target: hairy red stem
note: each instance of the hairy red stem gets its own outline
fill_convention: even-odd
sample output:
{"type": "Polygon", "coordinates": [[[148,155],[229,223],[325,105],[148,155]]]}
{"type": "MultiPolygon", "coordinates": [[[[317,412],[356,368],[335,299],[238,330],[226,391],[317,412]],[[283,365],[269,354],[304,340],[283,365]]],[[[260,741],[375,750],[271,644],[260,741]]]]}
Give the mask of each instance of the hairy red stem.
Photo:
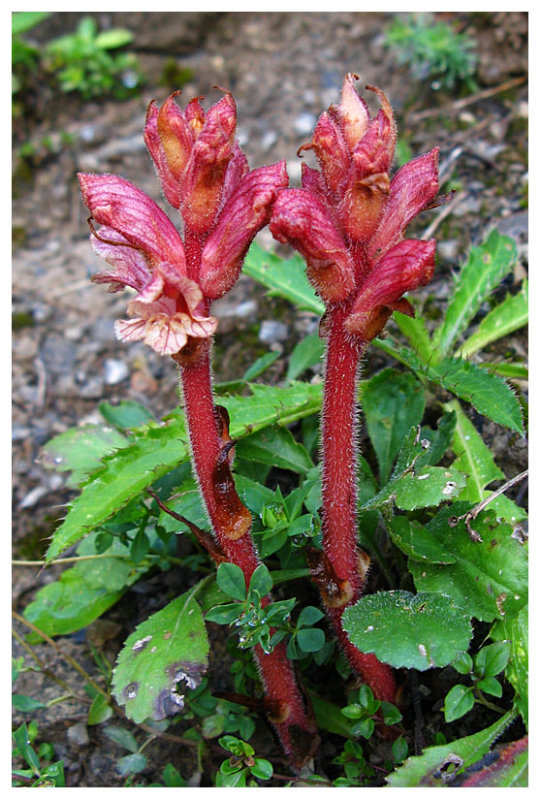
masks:
{"type": "MultiPolygon", "coordinates": [[[[204,503],[218,544],[227,561],[234,563],[243,570],[247,587],[254,571],[260,563],[250,532],[251,516],[238,497],[230,471],[226,448],[220,431],[213,399],[209,342],[205,339],[198,348],[195,359],[178,359],[180,369],[186,417],[192,452],[192,461],[204,503]]],[[[281,641],[269,655],[259,646],[254,647],[254,656],[265,691],[265,705],[269,719],[274,724],[285,751],[295,767],[299,768],[313,755],[318,743],[315,721],[307,703],[300,692],[291,663],[287,658],[285,644],[281,641]]],[[[189,261],[195,266],[196,258],[194,251],[201,244],[187,235],[189,261]]],[[[266,597],[263,604],[271,601],[266,597]]]]}
{"type": "Polygon", "coordinates": [[[349,640],[342,627],[341,619],[345,608],[357,601],[363,591],[365,567],[357,546],[357,460],[356,428],[358,375],[360,360],[367,343],[348,334],[343,323],[350,310],[349,303],[336,304],[329,313],[326,321],[327,349],[322,421],[322,516],[323,548],[327,566],[321,569],[321,577],[317,581],[339,640],[350,663],[371,688],[376,698],[391,702],[395,700],[396,686],[391,668],[377,660],[374,655],[361,653],[349,640]]]}

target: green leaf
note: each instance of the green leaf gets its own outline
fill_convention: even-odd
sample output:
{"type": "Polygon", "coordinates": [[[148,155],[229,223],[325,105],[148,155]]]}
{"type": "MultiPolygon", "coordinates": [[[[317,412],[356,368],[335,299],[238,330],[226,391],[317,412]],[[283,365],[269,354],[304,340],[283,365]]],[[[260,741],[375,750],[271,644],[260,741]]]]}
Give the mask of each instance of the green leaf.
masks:
{"type": "Polygon", "coordinates": [[[271,762],[263,758],[255,758],[255,764],[250,769],[252,775],[257,778],[263,780],[268,780],[272,777],[273,771],[273,766],[271,762]]]}
{"type": "Polygon", "coordinates": [[[437,542],[424,525],[414,520],[410,520],[404,516],[396,516],[386,524],[393,542],[401,551],[416,561],[435,564],[451,564],[456,562],[455,556],[437,542]]]}
{"type": "Polygon", "coordinates": [[[448,304],[444,320],[434,337],[434,345],[437,353],[442,357],[446,355],[474,317],[483,303],[500,283],[513,269],[517,254],[517,247],[513,239],[502,235],[496,230],[492,230],[488,237],[480,246],[471,248],[468,258],[456,280],[454,292],[448,304]]]}
{"type": "MultiPolygon", "coordinates": [[[[56,558],[68,547],[80,540],[86,533],[100,525],[147,487],[189,458],[189,449],[183,414],[177,410],[163,423],[152,423],[134,432],[128,445],[103,458],[103,463],[84,484],[81,494],[74,500],[62,525],[56,530],[46,555],[48,563],[56,558]]],[[[298,383],[294,383],[286,388],[265,386],[257,384],[250,385],[252,394],[248,397],[224,397],[219,400],[228,410],[231,420],[230,436],[235,440],[275,423],[286,425],[318,411],[321,404],[321,386],[298,383]]]]}
{"type": "Polygon", "coordinates": [[[412,756],[406,760],[404,764],[393,771],[386,779],[388,785],[395,787],[442,786],[448,781],[450,776],[459,773],[482,758],[490,749],[493,742],[504,733],[517,714],[511,711],[506,714],[489,727],[475,734],[441,745],[425,749],[420,756],[412,756]]]}
{"type": "Polygon", "coordinates": [[[244,601],[246,597],[247,593],[245,577],[243,571],[237,564],[226,562],[219,565],[217,572],[217,583],[220,589],[231,598],[240,601],[244,601]]]}
{"type": "Polygon", "coordinates": [[[23,713],[31,713],[41,708],[45,708],[47,706],[40,701],[28,696],[19,694],[12,694],[12,703],[13,709],[23,713]]]}
{"type": "Polygon", "coordinates": [[[496,677],[487,677],[482,679],[477,682],[477,688],[486,694],[500,698],[502,697],[503,691],[502,686],[496,677]]]}
{"type": "Polygon", "coordinates": [[[28,11],[24,12],[12,12],[12,24],[11,29],[12,35],[18,35],[31,29],[50,16],[50,12],[31,12],[28,11]]]}
{"type": "Polygon", "coordinates": [[[260,564],[254,571],[250,580],[249,589],[250,592],[256,591],[262,599],[263,598],[272,591],[273,581],[269,571],[265,564],[260,564]]]}
{"type": "Polygon", "coordinates": [[[324,614],[320,609],[313,606],[306,606],[301,610],[296,623],[297,628],[309,627],[323,618],[324,614]]]}
{"type": "Polygon", "coordinates": [[[137,741],[133,733],[122,727],[112,725],[105,728],[104,732],[110,740],[133,753],[137,753],[138,747],[137,741]]]}
{"type": "Polygon", "coordinates": [[[126,447],[127,439],[118,431],[108,425],[84,425],[69,430],[50,440],[42,449],[39,456],[39,463],[47,469],[55,469],[59,471],[71,471],[72,475],[66,485],[73,486],[78,484],[92,472],[98,468],[103,458],[118,449],[126,447]]]}
{"type": "Polygon", "coordinates": [[[471,508],[468,503],[456,503],[451,506],[441,509],[426,527],[437,543],[455,559],[454,563],[448,565],[423,563],[410,559],[407,564],[419,592],[440,592],[449,596],[469,614],[482,621],[491,621],[507,615],[515,615],[527,603],[527,554],[523,545],[512,537],[513,528],[499,519],[490,511],[481,512],[475,521],[475,528],[482,538],[481,542],[473,542],[462,519],[454,527],[448,523],[449,518],[460,517],[471,508]]]}
{"type": "Polygon", "coordinates": [[[233,623],[240,615],[243,607],[240,603],[236,602],[234,603],[227,603],[210,608],[207,612],[205,616],[206,621],[224,625],[233,623]]]}
{"type": "MultiPolygon", "coordinates": [[[[505,477],[500,468],[496,465],[491,451],[483,441],[472,422],[468,419],[457,400],[445,405],[446,409],[454,411],[456,415],[456,425],[452,441],[452,447],[457,457],[452,466],[466,476],[466,485],[459,495],[459,499],[473,503],[478,503],[484,500],[491,493],[484,488],[487,484],[505,477]]],[[[502,495],[493,500],[490,507],[507,521],[513,523],[525,518],[525,511],[502,495]]]]}
{"type": "Polygon", "coordinates": [[[419,356],[425,362],[429,362],[431,358],[433,350],[433,346],[426,325],[425,321],[421,315],[411,317],[396,311],[393,315],[393,319],[401,332],[408,340],[411,347],[419,356]]]}
{"type": "Polygon", "coordinates": [[[351,727],[351,722],[344,716],[340,707],[310,692],[309,693],[310,701],[314,711],[318,728],[338,735],[348,739],[352,738],[351,727]]]}
{"type": "Polygon", "coordinates": [[[286,376],[287,380],[293,380],[297,378],[307,369],[321,362],[324,353],[325,345],[318,332],[316,332],[307,336],[295,345],[290,357],[286,376]]]}
{"type": "Polygon", "coordinates": [[[362,399],[367,428],[378,459],[381,485],[385,484],[390,476],[393,463],[411,428],[419,424],[423,415],[425,402],[422,384],[410,373],[401,373],[392,369],[385,369],[363,384],[362,399]]]}
{"type": "Polygon", "coordinates": [[[131,400],[124,400],[114,405],[107,402],[103,402],[99,404],[99,410],[107,423],[121,429],[130,429],[138,427],[147,423],[153,420],[153,416],[147,408],[138,402],[131,400]]]}
{"type": "Polygon", "coordinates": [[[458,779],[456,783],[459,787],[492,788],[528,788],[528,737],[526,736],[519,740],[496,747],[491,755],[490,759],[482,759],[472,766],[469,771],[458,779]]]}
{"type": "Polygon", "coordinates": [[[120,775],[125,776],[132,774],[136,774],[144,770],[148,765],[147,757],[142,753],[137,752],[127,755],[119,759],[117,763],[117,768],[120,775]]]}
{"type": "Polygon", "coordinates": [[[521,715],[526,725],[528,725],[528,690],[529,686],[528,677],[528,607],[524,606],[516,616],[510,616],[498,621],[493,625],[490,635],[492,639],[509,642],[511,646],[510,659],[505,672],[506,677],[515,690],[515,704],[521,715]]]}
{"type": "Polygon", "coordinates": [[[303,628],[298,631],[296,636],[299,647],[306,653],[311,653],[319,651],[325,643],[325,636],[324,631],[318,628],[303,628]]]}
{"type": "Polygon", "coordinates": [[[436,465],[444,456],[447,451],[451,446],[453,434],[456,423],[456,414],[452,411],[446,412],[439,418],[436,431],[426,426],[421,429],[420,440],[427,441],[431,444],[426,451],[419,456],[416,462],[417,466],[424,464],[436,465]]]}
{"type": "Polygon", "coordinates": [[[473,708],[475,701],[473,693],[473,687],[467,687],[458,683],[450,690],[446,696],[444,706],[445,719],[448,724],[462,717],[473,708]]]}
{"type": "Polygon", "coordinates": [[[476,674],[481,678],[488,677],[494,677],[500,674],[507,666],[511,653],[511,642],[496,642],[482,648],[475,657],[474,661],[476,674]]]}
{"type": "Polygon", "coordinates": [[[362,597],[356,604],[347,608],[342,617],[344,629],[350,640],[361,652],[375,653],[378,659],[395,667],[406,667],[421,670],[449,665],[461,652],[467,650],[472,634],[468,613],[445,594],[424,592],[414,595],[406,591],[396,590],[362,597]]]}
{"type": "Polygon", "coordinates": [[[243,376],[243,381],[250,381],[262,374],[271,364],[275,362],[280,355],[281,355],[279,351],[271,352],[266,353],[254,361],[254,362],[246,371],[243,376]]]}
{"type": "Polygon", "coordinates": [[[87,719],[87,725],[96,725],[101,723],[112,717],[114,713],[113,709],[104,696],[100,694],[97,694],[91,704],[87,719]]]}
{"type": "Polygon", "coordinates": [[[305,274],[305,262],[297,253],[291,259],[283,259],[272,252],[266,251],[255,241],[251,246],[245,259],[243,271],[268,288],[270,296],[280,296],[288,300],[300,309],[312,312],[319,315],[324,314],[324,305],[317,297],[305,274]]]}
{"type": "Polygon", "coordinates": [[[460,347],[456,354],[466,359],[493,342],[525,326],[528,322],[528,281],[524,280],[518,293],[514,295],[507,295],[504,301],[489,312],[483,319],[478,328],[460,347]]]}
{"type": "Polygon", "coordinates": [[[455,469],[430,466],[408,471],[404,474],[393,479],[380,490],[380,492],[364,504],[361,510],[368,510],[381,507],[393,500],[397,507],[404,510],[413,510],[419,508],[438,506],[443,502],[457,496],[465,484],[465,477],[455,469]]]}
{"type": "Polygon", "coordinates": [[[511,388],[503,379],[486,369],[471,362],[458,358],[446,358],[438,364],[427,367],[427,375],[429,379],[436,382],[473,406],[479,413],[508,428],[522,434],[523,428],[522,414],[519,400],[511,388]]]}
{"type": "Polygon", "coordinates": [[[287,428],[279,427],[268,427],[240,441],[235,449],[237,457],[247,460],[271,465],[278,468],[287,469],[304,474],[314,466],[312,460],[306,451],[303,445],[296,441],[291,433],[287,428]]]}
{"type": "Polygon", "coordinates": [[[98,34],[95,39],[95,44],[97,48],[104,50],[114,49],[125,46],[133,41],[133,35],[129,30],[117,28],[108,31],[104,31],[98,34]]]}
{"type": "Polygon", "coordinates": [[[159,720],[179,714],[184,706],[184,692],[198,686],[207,667],[209,644],[201,610],[194,598],[198,585],[196,586],[141,623],[128,638],[118,657],[113,676],[112,688],[118,704],[124,706],[128,717],[139,723],[149,718],[159,720]]]}

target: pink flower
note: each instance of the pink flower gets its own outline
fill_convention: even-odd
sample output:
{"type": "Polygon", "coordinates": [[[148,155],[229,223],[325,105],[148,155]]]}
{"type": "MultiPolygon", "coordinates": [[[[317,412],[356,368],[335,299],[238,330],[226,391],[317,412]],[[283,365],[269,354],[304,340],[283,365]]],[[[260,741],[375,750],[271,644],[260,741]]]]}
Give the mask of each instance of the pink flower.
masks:
{"type": "Polygon", "coordinates": [[[404,230],[416,215],[432,202],[438,191],[438,149],[411,161],[400,169],[391,181],[389,174],[396,144],[396,127],[391,107],[384,93],[373,87],[366,87],[376,93],[381,105],[379,112],[371,118],[366,104],[353,87],[357,76],[348,73],[344,80],[340,102],[321,115],[310,143],[302,146],[299,150],[314,150],[320,171],[303,165],[302,188],[281,192],[272,212],[270,228],[277,241],[288,242],[306,258],[308,277],[327,306],[347,301],[350,312],[344,323],[349,332],[365,340],[375,338],[395,308],[412,316],[413,308],[401,295],[429,282],[434,270],[435,243],[404,239],[404,230]]]}
{"type": "Polygon", "coordinates": [[[166,198],[182,215],[184,226],[184,242],[173,223],[153,200],[131,183],[115,175],[78,174],[83,199],[99,229],[91,225],[91,243],[95,252],[109,263],[111,269],[96,274],[92,279],[98,283],[110,283],[110,291],[118,291],[127,286],[138,293],[128,304],[129,319],[116,322],[116,336],[125,341],[143,340],[161,355],[175,355],[185,348],[189,341],[207,339],[214,334],[218,322],[209,313],[210,303],[230,290],[238,279],[244,257],[256,233],[269,221],[270,211],[279,191],[289,184],[284,162],[250,171],[246,157],[233,138],[236,124],[236,110],[232,96],[228,93],[205,113],[198,98],[191,100],[183,112],[174,101],[175,93],[158,109],[153,102],[148,109],[144,137],[157,169],[166,198]]]}

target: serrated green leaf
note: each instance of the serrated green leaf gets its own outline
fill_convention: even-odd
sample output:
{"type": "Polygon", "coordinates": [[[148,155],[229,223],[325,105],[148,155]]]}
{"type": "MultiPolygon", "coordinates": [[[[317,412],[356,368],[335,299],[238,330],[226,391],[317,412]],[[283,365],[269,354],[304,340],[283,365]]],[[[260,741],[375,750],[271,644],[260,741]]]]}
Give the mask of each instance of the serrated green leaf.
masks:
{"type": "Polygon", "coordinates": [[[363,384],[362,389],[362,401],[367,427],[378,461],[381,485],[387,482],[395,459],[411,429],[419,424],[424,413],[425,401],[423,387],[412,373],[401,373],[392,369],[385,369],[363,384]]]}
{"type": "Polygon", "coordinates": [[[255,241],[251,246],[245,259],[243,271],[268,288],[270,296],[280,296],[288,300],[300,309],[310,311],[321,316],[324,312],[324,305],[317,297],[306,276],[304,259],[296,254],[291,259],[283,259],[272,252],[265,250],[255,241]]]}
{"type": "Polygon", "coordinates": [[[78,484],[92,472],[98,468],[102,459],[116,450],[127,446],[128,440],[118,431],[109,425],[85,425],[70,429],[50,440],[42,449],[39,456],[39,463],[47,469],[55,469],[59,471],[71,471],[72,475],[66,485],[73,486],[78,484]]]}
{"type": "Polygon", "coordinates": [[[307,336],[295,345],[290,357],[286,376],[287,380],[293,380],[299,377],[305,370],[314,365],[321,362],[325,347],[324,343],[317,331],[307,336]]]}
{"type": "Polygon", "coordinates": [[[528,607],[524,606],[516,616],[510,616],[498,621],[493,625],[490,635],[492,639],[510,642],[511,650],[509,663],[506,668],[505,675],[515,690],[515,703],[527,727],[528,724],[528,690],[529,686],[528,677],[528,607]]]}
{"type": "Polygon", "coordinates": [[[429,532],[440,545],[454,557],[455,563],[449,565],[424,563],[409,559],[408,566],[418,591],[441,592],[449,596],[472,616],[482,621],[491,621],[507,615],[514,616],[527,603],[527,554],[523,545],[512,537],[512,527],[498,519],[493,512],[482,511],[475,521],[475,530],[483,537],[481,542],[473,542],[462,519],[454,526],[449,525],[449,517],[460,517],[469,510],[470,505],[466,503],[456,503],[449,507],[442,508],[426,527],[429,532]]]}
{"type": "Polygon", "coordinates": [[[466,483],[463,475],[455,469],[442,467],[422,466],[417,470],[411,470],[400,476],[392,479],[372,498],[361,507],[363,511],[381,507],[392,500],[401,510],[413,510],[426,507],[434,507],[457,496],[466,483]]]}
{"type": "MultiPolygon", "coordinates": [[[[105,521],[150,485],[189,458],[189,450],[183,415],[175,411],[164,424],[151,424],[134,432],[128,445],[103,459],[103,465],[84,483],[81,493],[73,502],[66,518],[54,534],[46,555],[48,564],[68,547],[76,543],[87,533],[105,521]]],[[[317,412],[321,404],[321,386],[298,383],[294,383],[285,388],[251,384],[251,397],[224,397],[219,400],[228,410],[231,420],[230,434],[232,438],[237,439],[276,423],[284,425],[317,412]]]]}
{"type": "Polygon", "coordinates": [[[417,595],[399,589],[363,597],[354,605],[345,610],[342,619],[344,628],[350,640],[361,652],[375,653],[378,659],[395,667],[406,667],[421,670],[448,665],[462,652],[467,650],[472,634],[469,614],[449,597],[441,593],[422,592],[417,595]]]}
{"type": "MultiPolygon", "coordinates": [[[[484,487],[493,481],[505,478],[500,468],[496,465],[491,451],[483,441],[472,422],[468,418],[457,401],[453,401],[445,405],[445,409],[454,411],[456,415],[456,424],[452,441],[452,447],[457,457],[452,466],[466,476],[466,485],[459,495],[460,500],[469,501],[474,504],[482,501],[491,494],[484,487]]],[[[499,496],[492,501],[490,508],[494,510],[508,522],[514,523],[527,517],[524,511],[505,496],[499,496]]]]}
{"type": "Polygon", "coordinates": [[[425,362],[430,361],[433,351],[433,345],[431,341],[425,321],[422,316],[418,315],[411,317],[396,311],[393,315],[393,319],[401,332],[408,340],[411,347],[419,356],[425,362]]]}
{"type": "Polygon", "coordinates": [[[524,279],[520,291],[516,294],[507,296],[504,301],[489,312],[480,323],[478,328],[460,347],[456,354],[466,359],[493,342],[525,326],[528,321],[528,281],[524,279]]]}
{"type": "Polygon", "coordinates": [[[425,749],[421,755],[408,758],[403,765],[394,770],[386,779],[387,785],[395,787],[443,786],[448,780],[450,775],[461,772],[466,768],[476,762],[488,753],[493,742],[503,734],[516,716],[515,712],[510,711],[489,727],[475,734],[441,745],[425,749]]]}
{"type": "Polygon", "coordinates": [[[312,460],[306,451],[303,445],[296,441],[291,433],[287,428],[277,427],[268,427],[247,437],[238,443],[235,454],[240,458],[250,461],[267,464],[279,468],[288,469],[296,472],[305,473],[314,466],[312,460]]]}
{"type": "Polygon", "coordinates": [[[518,741],[496,747],[487,763],[482,759],[471,767],[467,773],[456,781],[456,785],[461,787],[490,788],[528,788],[528,737],[526,736],[518,741]]]}
{"type": "Polygon", "coordinates": [[[148,718],[159,720],[181,713],[184,706],[184,694],[187,689],[192,689],[199,685],[208,662],[209,643],[201,610],[194,597],[196,586],[141,623],[127,639],[118,657],[113,676],[112,686],[114,695],[119,705],[125,706],[127,716],[138,724],[148,718]]]}
{"type": "Polygon", "coordinates": [[[121,429],[130,429],[138,427],[145,424],[154,419],[150,411],[144,405],[132,400],[124,400],[114,405],[107,402],[103,402],[99,404],[99,410],[107,423],[121,429]]]}
{"type": "Polygon", "coordinates": [[[405,516],[396,516],[386,524],[393,542],[405,554],[422,563],[450,564],[456,561],[453,555],[446,549],[440,545],[421,523],[409,519],[405,516]]]}
{"type": "Polygon", "coordinates": [[[491,231],[486,240],[478,247],[472,247],[456,281],[454,291],[447,307],[444,320],[433,339],[436,352],[442,357],[446,355],[458,338],[466,329],[468,325],[489,295],[512,270],[517,256],[517,247],[513,239],[502,235],[496,229],[491,231]]]}
{"type": "Polygon", "coordinates": [[[427,367],[427,374],[429,378],[468,402],[481,414],[498,423],[522,434],[523,430],[522,414],[520,404],[517,397],[511,388],[503,379],[486,369],[471,362],[458,358],[446,358],[438,364],[427,367]]]}

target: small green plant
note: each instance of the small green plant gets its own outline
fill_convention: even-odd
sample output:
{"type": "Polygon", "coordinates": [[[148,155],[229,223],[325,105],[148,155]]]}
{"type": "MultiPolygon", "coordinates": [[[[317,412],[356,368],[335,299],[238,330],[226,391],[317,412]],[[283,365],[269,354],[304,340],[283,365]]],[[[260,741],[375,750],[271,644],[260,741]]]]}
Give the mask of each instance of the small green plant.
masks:
{"type": "MultiPolygon", "coordinates": [[[[13,12],[12,20],[12,95],[22,92],[28,85],[31,77],[37,70],[40,58],[40,51],[37,46],[25,40],[23,34],[31,30],[51,15],[47,12],[13,12]]],[[[14,105],[14,111],[19,110],[14,105]]]]}
{"type": "Polygon", "coordinates": [[[249,744],[233,736],[224,736],[219,739],[219,744],[226,750],[231,753],[230,757],[221,764],[219,772],[216,778],[216,787],[236,787],[259,786],[257,780],[268,781],[273,775],[273,764],[266,759],[255,756],[254,748],[249,744]]]}
{"type": "Polygon", "coordinates": [[[47,742],[42,742],[37,749],[33,746],[38,736],[37,722],[33,721],[28,724],[24,723],[13,732],[13,758],[26,762],[27,768],[13,770],[13,786],[46,787],[65,787],[63,761],[54,761],[54,746],[47,742]]]}
{"type": "Polygon", "coordinates": [[[115,29],[100,32],[93,17],[84,17],[74,32],[53,40],[45,47],[44,65],[47,71],[54,74],[63,92],[78,92],[85,99],[107,95],[121,99],[128,96],[141,86],[142,78],[135,55],[128,52],[116,52],[133,41],[133,36],[129,31],[122,29],[115,29]]]}
{"type": "Polygon", "coordinates": [[[432,88],[436,89],[442,86],[450,91],[462,83],[472,92],[476,87],[474,77],[477,59],[475,52],[475,42],[466,35],[455,32],[448,24],[440,21],[434,22],[432,15],[420,14],[397,17],[386,32],[386,43],[396,54],[399,63],[408,65],[413,76],[420,81],[431,80],[432,88]]]}
{"type": "Polygon", "coordinates": [[[471,710],[476,702],[491,708],[495,707],[486,699],[485,694],[498,698],[502,697],[503,689],[497,676],[501,675],[507,666],[511,655],[511,643],[507,641],[500,641],[483,647],[473,658],[467,653],[462,654],[452,665],[460,674],[468,675],[473,682],[473,686],[466,686],[462,684],[456,684],[446,695],[444,706],[445,720],[451,722],[462,717],[471,710]]]}

